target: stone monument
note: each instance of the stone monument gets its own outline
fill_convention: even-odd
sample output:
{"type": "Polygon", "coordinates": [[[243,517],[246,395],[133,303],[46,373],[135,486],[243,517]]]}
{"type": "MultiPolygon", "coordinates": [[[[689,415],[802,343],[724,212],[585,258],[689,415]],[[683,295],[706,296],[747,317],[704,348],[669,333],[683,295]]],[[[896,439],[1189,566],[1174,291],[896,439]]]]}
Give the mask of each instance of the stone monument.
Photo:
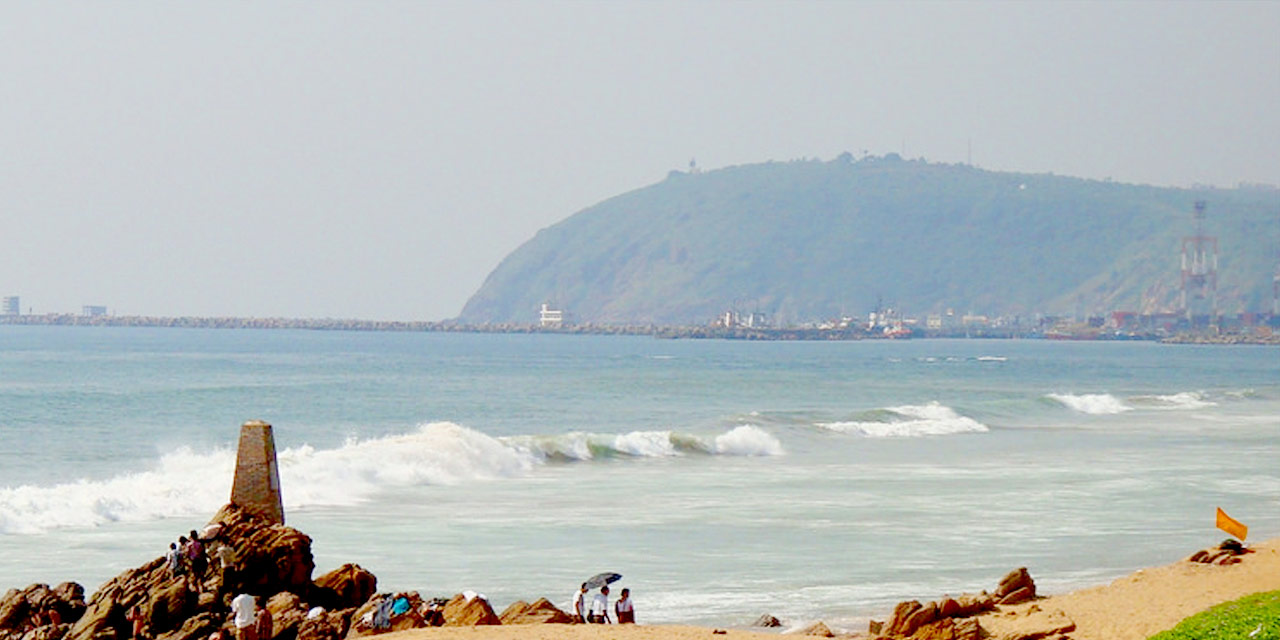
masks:
{"type": "Polygon", "coordinates": [[[230,502],[265,522],[283,525],[285,521],[281,495],[276,453],[271,425],[261,421],[250,421],[242,424],[238,448],[237,461],[230,502]]]}

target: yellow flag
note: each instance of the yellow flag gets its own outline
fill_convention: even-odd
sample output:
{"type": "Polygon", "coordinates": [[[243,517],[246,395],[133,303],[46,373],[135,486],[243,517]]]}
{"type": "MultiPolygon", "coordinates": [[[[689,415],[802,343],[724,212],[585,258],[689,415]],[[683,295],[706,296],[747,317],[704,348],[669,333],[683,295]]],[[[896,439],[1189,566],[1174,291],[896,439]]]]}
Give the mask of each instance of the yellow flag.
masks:
{"type": "Polygon", "coordinates": [[[1216,527],[1239,539],[1243,541],[1247,538],[1248,527],[1242,523],[1229,517],[1221,508],[1217,508],[1216,521],[1216,527]]]}

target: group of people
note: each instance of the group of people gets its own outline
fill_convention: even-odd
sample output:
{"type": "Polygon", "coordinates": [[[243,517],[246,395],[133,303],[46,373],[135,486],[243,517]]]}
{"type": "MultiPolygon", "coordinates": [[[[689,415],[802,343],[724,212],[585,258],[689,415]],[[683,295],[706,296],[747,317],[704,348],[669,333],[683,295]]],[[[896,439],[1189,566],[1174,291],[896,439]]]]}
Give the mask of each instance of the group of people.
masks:
{"type": "MultiPolygon", "coordinates": [[[[219,573],[219,583],[223,589],[227,588],[233,580],[235,568],[235,551],[228,543],[218,543],[211,553],[196,530],[190,530],[189,536],[180,536],[177,542],[171,543],[165,558],[167,567],[171,577],[183,579],[189,590],[198,592],[207,576],[211,557],[219,573]]],[[[208,541],[213,545],[213,540],[208,541]]]]}
{"type": "MultiPolygon", "coordinates": [[[[610,617],[609,604],[609,596],[610,590],[607,584],[602,586],[599,591],[591,600],[588,606],[585,601],[588,590],[588,583],[584,582],[573,597],[574,622],[579,623],[614,624],[614,619],[610,617]]],[[[616,615],[616,623],[621,624],[635,623],[635,615],[629,588],[623,588],[620,593],[620,597],[614,604],[613,611],[616,615]]]]}

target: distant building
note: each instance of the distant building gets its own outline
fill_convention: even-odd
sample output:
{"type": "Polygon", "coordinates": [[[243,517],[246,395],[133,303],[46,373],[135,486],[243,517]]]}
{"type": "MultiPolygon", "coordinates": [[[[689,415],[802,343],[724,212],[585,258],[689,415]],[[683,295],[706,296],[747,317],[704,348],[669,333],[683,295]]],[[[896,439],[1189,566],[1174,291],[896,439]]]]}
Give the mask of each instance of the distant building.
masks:
{"type": "Polygon", "coordinates": [[[82,316],[95,317],[107,315],[107,307],[98,305],[84,305],[82,308],[82,316]]]}
{"type": "Polygon", "coordinates": [[[20,296],[8,296],[3,298],[2,308],[0,308],[0,312],[4,315],[20,315],[20,296]]]}
{"type": "Polygon", "coordinates": [[[572,323],[572,315],[563,310],[559,309],[552,309],[548,303],[542,303],[540,311],[540,318],[539,323],[542,328],[559,328],[568,325],[572,323]]]}

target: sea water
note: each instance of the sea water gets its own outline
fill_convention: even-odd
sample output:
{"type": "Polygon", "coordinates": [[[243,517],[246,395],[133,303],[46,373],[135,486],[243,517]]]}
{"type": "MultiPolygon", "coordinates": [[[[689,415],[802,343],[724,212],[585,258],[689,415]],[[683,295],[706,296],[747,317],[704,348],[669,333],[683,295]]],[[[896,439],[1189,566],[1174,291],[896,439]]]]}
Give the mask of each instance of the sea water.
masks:
{"type": "Polygon", "coordinates": [[[639,622],[741,626],[768,612],[794,627],[820,619],[837,628],[864,629],[867,617],[883,617],[896,601],[991,589],[1008,570],[1026,565],[1044,593],[1100,583],[1140,567],[1173,562],[1226,536],[1213,527],[1216,506],[1250,526],[1250,541],[1280,535],[1280,352],[1274,348],[1031,341],[756,342],[663,340],[641,337],[38,327],[2,326],[0,344],[0,589],[75,579],[91,590],[119,572],[158,557],[178,535],[203,524],[228,499],[240,423],[259,418],[274,425],[288,523],[313,537],[317,574],[353,561],[378,575],[380,589],[445,596],[467,589],[486,594],[495,607],[545,596],[565,607],[580,581],[597,572],[618,571],[633,592],[639,622]]]}

